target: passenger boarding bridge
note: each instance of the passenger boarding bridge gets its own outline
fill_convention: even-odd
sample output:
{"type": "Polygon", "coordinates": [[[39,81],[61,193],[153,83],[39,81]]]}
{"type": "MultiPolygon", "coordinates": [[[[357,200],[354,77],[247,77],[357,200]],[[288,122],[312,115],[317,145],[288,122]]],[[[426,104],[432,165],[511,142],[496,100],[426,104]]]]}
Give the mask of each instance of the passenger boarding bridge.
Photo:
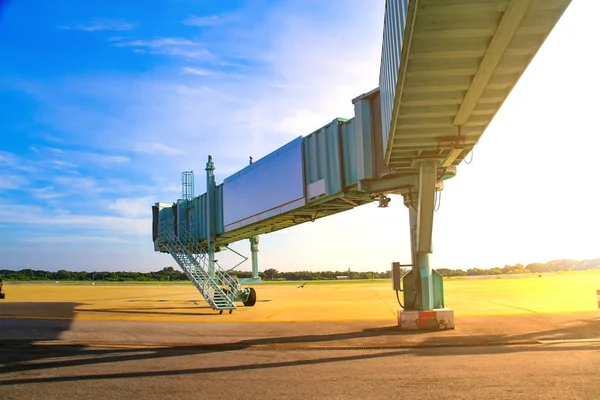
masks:
{"type": "Polygon", "coordinates": [[[305,137],[299,137],[217,184],[214,176],[215,162],[210,155],[206,164],[207,186],[205,194],[194,196],[192,173],[184,173],[182,198],[172,204],[158,203],[153,207],[153,239],[156,251],[170,253],[214,310],[233,312],[238,301],[252,307],[256,300],[256,291],[246,285],[258,281],[258,236],[348,210],[372,202],[387,208],[390,193],[401,195],[408,210],[412,253],[411,272],[400,278],[398,262],[392,265],[394,291],[403,291],[404,303],[398,315],[401,328],[453,328],[453,313],[445,307],[442,277],[431,266],[433,216],[436,191],[443,190],[443,181],[456,176],[456,167],[473,148],[569,4],[569,0],[386,0],[379,87],[352,100],[355,113],[352,119],[337,118],[305,137]],[[251,242],[253,279],[240,281],[215,261],[215,253],[227,249],[229,244],[247,239],[251,242]]]}

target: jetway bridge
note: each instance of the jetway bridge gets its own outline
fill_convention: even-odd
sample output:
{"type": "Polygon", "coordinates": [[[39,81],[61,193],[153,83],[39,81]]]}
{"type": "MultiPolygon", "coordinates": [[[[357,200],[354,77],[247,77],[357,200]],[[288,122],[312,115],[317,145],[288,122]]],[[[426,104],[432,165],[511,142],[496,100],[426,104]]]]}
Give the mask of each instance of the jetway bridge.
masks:
{"type": "Polygon", "coordinates": [[[402,328],[434,327],[453,328],[453,314],[444,304],[442,277],[429,265],[436,191],[442,190],[444,181],[456,175],[456,168],[474,147],[568,6],[571,0],[387,0],[384,20],[379,87],[354,99],[354,118],[337,118],[306,136],[297,138],[217,184],[214,175],[215,163],[210,155],[206,164],[207,190],[201,196],[194,196],[192,172],[183,173],[182,198],[173,203],[157,203],[153,208],[153,238],[155,251],[170,253],[214,310],[235,310],[237,301],[251,307],[256,302],[256,291],[244,285],[258,280],[258,236],[345,211],[374,201],[387,208],[390,193],[401,195],[408,210],[412,253],[411,272],[400,278],[398,263],[392,263],[393,289],[404,292],[404,303],[399,312],[399,323],[402,328]],[[214,254],[234,242],[250,239],[254,279],[244,282],[232,276],[215,261],[214,254]]]}

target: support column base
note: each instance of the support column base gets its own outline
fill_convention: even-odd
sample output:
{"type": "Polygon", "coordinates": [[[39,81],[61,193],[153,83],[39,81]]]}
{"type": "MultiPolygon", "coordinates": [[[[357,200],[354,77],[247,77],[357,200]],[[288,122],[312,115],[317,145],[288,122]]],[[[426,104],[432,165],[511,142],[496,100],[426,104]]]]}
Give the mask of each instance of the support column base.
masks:
{"type": "Polygon", "coordinates": [[[429,311],[423,311],[405,310],[401,308],[398,311],[398,325],[401,330],[443,330],[454,329],[454,311],[448,308],[436,309],[429,311]]]}

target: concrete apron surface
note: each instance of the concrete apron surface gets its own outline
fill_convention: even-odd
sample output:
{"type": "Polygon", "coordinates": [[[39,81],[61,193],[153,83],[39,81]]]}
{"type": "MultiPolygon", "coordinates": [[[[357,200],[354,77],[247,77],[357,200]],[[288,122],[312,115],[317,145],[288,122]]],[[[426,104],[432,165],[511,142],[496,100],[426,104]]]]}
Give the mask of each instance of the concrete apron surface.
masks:
{"type": "Polygon", "coordinates": [[[69,320],[24,318],[0,318],[0,346],[15,345],[74,345],[83,346],[170,347],[184,346],[235,349],[255,348],[259,349],[282,348],[288,349],[329,348],[392,348],[415,347],[474,346],[547,343],[577,341],[600,341],[600,318],[598,313],[586,313],[572,314],[535,314],[506,316],[456,317],[454,330],[438,331],[400,331],[396,321],[300,322],[182,322],[69,320]]]}

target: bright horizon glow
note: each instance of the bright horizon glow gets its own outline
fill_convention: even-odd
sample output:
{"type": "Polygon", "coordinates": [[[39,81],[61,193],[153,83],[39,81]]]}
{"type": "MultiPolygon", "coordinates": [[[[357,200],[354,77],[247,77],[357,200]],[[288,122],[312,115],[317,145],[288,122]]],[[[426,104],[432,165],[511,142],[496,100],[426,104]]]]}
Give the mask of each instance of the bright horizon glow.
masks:
{"type": "MultiPolygon", "coordinates": [[[[196,170],[196,195],[205,192],[204,164],[209,153],[215,159],[217,183],[245,166],[249,155],[257,160],[298,136],[305,136],[338,117],[353,117],[352,99],[377,87],[385,1],[273,2],[268,9],[248,0],[207,5],[191,0],[152,0],[152,6],[133,3],[114,9],[97,0],[74,6],[67,1],[43,2],[33,15],[23,2],[11,1],[0,16],[0,59],[0,128],[3,140],[0,146],[0,269],[95,270],[150,271],[177,264],[168,256],[152,251],[150,206],[157,201],[170,203],[181,196],[180,175],[183,170],[196,170]]],[[[434,223],[433,268],[493,268],[511,264],[600,257],[600,211],[596,161],[600,134],[597,122],[600,60],[595,54],[596,16],[600,14],[600,3],[583,0],[574,0],[476,146],[472,164],[461,163],[456,177],[446,182],[434,223]]],[[[378,209],[374,204],[260,237],[259,269],[387,271],[392,261],[409,262],[408,211],[396,196],[388,209],[378,209]]],[[[249,256],[249,245],[246,240],[231,246],[249,256]]],[[[234,258],[219,254],[220,262],[226,267],[234,258]]]]}

